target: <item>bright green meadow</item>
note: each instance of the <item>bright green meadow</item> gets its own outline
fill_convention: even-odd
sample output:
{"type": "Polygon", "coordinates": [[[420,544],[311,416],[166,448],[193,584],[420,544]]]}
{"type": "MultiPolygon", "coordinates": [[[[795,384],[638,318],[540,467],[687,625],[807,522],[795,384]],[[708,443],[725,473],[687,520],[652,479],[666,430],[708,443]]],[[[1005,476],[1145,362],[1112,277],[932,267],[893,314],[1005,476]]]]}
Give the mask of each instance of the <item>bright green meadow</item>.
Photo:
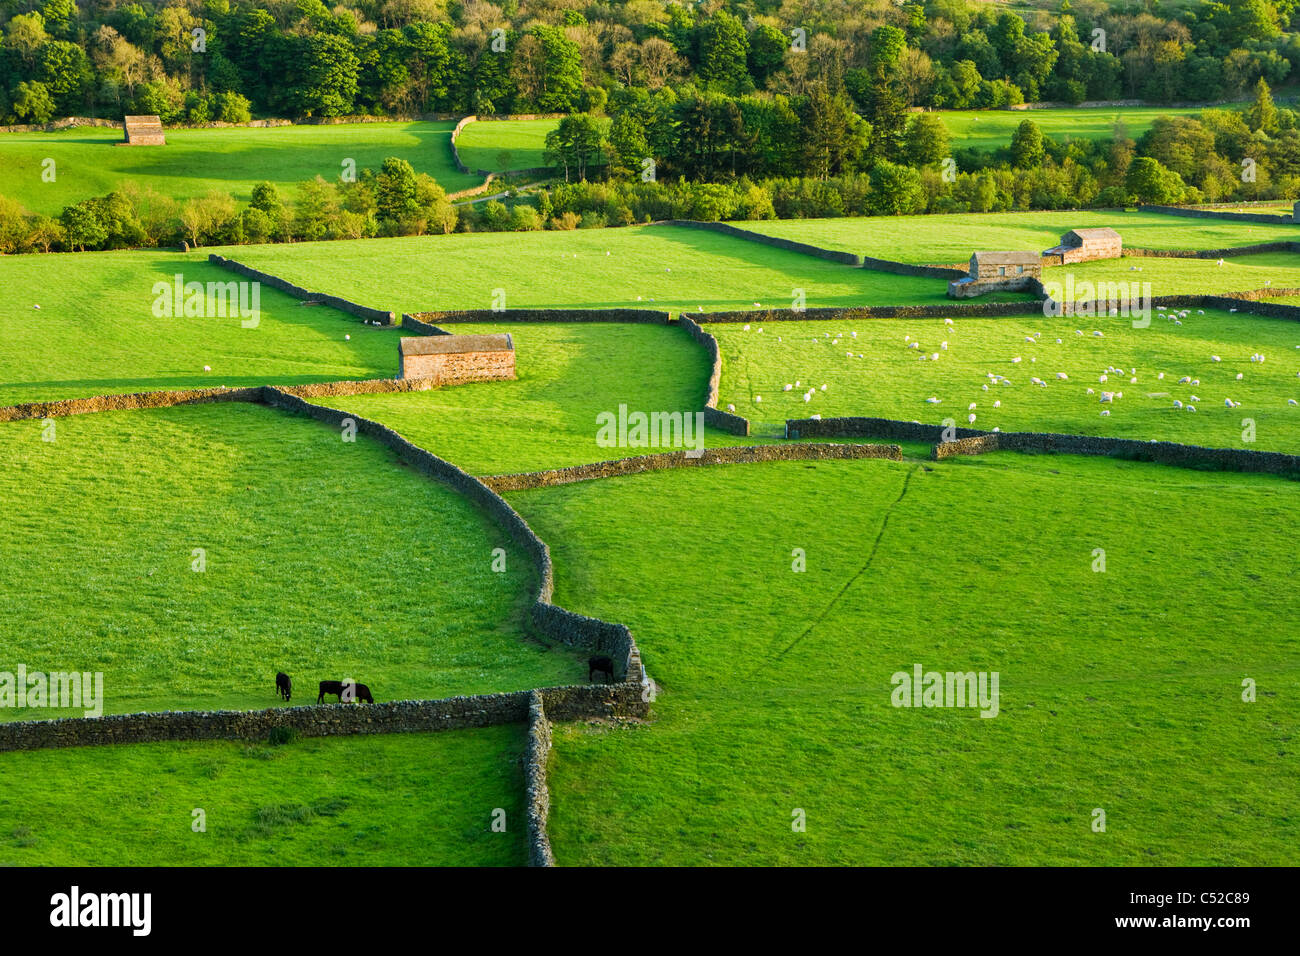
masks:
{"type": "Polygon", "coordinates": [[[1041,252],[1058,244],[1062,235],[1075,227],[1113,227],[1119,232],[1126,247],[1166,250],[1187,249],[1215,249],[1285,240],[1300,240],[1300,226],[1282,220],[1277,224],[1191,218],[1153,213],[1102,211],[1062,211],[887,217],[790,220],[731,223],[737,227],[834,250],[917,264],[965,264],[977,250],[1025,250],[1041,252]]]}
{"type": "Polygon", "coordinates": [[[0,753],[0,771],[6,782],[0,796],[0,864],[39,866],[453,866],[524,865],[526,858],[521,757],[525,745],[520,725],[447,732],[298,740],[282,745],[209,742],[142,744],[0,753]],[[492,813],[497,807],[506,811],[506,831],[492,832],[492,813]],[[204,810],[203,832],[195,832],[195,808],[204,810]]]}
{"type": "Polygon", "coordinates": [[[733,404],[763,432],[778,431],[787,419],[862,415],[939,424],[950,418],[963,427],[1082,434],[1300,453],[1300,405],[1288,405],[1288,398],[1300,402],[1300,323],[1245,314],[1191,310],[1178,326],[1154,310],[1148,328],[1133,328],[1131,319],[1026,316],[980,319],[908,319],[767,323],[762,334],[730,322],[705,326],[719,340],[723,366],[719,405],[733,404]],[[1244,418],[1254,422],[1253,441],[1244,441],[1244,418]],[[1101,391],[1124,393],[1103,405],[1101,391]],[[1174,408],[1174,401],[1195,405],[1195,412],[1174,408]],[[1009,385],[990,380],[989,373],[1009,379],[1009,385]],[[1266,356],[1263,364],[1250,361],[1256,353],[1266,356]],[[1184,376],[1201,383],[1179,383],[1184,376]]]}
{"type": "Polygon", "coordinates": [[[458,173],[452,160],[450,137],[453,121],[284,126],[261,128],[167,129],[165,147],[115,147],[124,137],[121,129],[82,127],[51,133],[0,133],[0,167],[7,171],[0,193],[22,203],[30,212],[57,216],[65,205],[115,190],[128,181],[182,201],[214,190],[233,195],[240,203],[249,201],[253,186],[262,181],[273,181],[289,199],[295,194],[296,185],[319,175],[330,182],[338,179],[347,160],[355,161],[355,169],[376,168],[389,156],[405,157],[418,172],[427,172],[450,192],[478,185],[482,177],[458,173]],[[44,181],[45,159],[54,159],[55,182],[44,181]]]}
{"type": "MultiPolygon", "coordinates": [[[[527,639],[525,618],[534,585],[531,564],[487,516],[454,490],[399,465],[393,453],[363,436],[345,442],[340,432],[302,416],[241,403],[74,416],[58,419],[49,438],[39,419],[0,425],[0,492],[7,518],[0,526],[0,564],[23,572],[8,578],[0,594],[7,620],[4,655],[8,670],[103,672],[106,712],[276,707],[275,673],[282,669],[294,679],[294,703],[315,703],[318,680],[351,678],[369,685],[377,700],[425,699],[571,683],[583,673],[574,654],[527,639]],[[507,572],[492,572],[492,549],[507,548],[507,572]]],[[[0,709],[0,719],[80,716],[81,712],[13,709],[0,709]]]]}
{"type": "Polygon", "coordinates": [[[1008,146],[1015,131],[1025,119],[1032,120],[1045,135],[1059,142],[1070,140],[1109,140],[1113,137],[1116,121],[1122,121],[1130,138],[1137,139],[1150,128],[1157,118],[1167,116],[1197,116],[1202,110],[1198,108],[1158,107],[1120,107],[937,111],[950,132],[955,147],[991,150],[1008,146]]]}
{"type": "Polygon", "coordinates": [[[1300,722],[1293,698],[1300,679],[1300,642],[1293,627],[1294,485],[1271,477],[1203,473],[1108,460],[1001,454],[943,462],[801,462],[662,472],[507,495],[553,549],[559,601],[575,610],[629,623],[660,691],[652,724],[614,728],[579,723],[557,727],[551,769],[551,838],[561,864],[1193,865],[1296,864],[1300,842],[1291,781],[1300,770],[1294,741],[1300,722]],[[1001,709],[993,720],[972,709],[894,708],[890,676],[917,664],[931,671],[998,671],[1001,709]],[[1258,701],[1242,702],[1243,679],[1258,681],[1258,701]],[[1107,811],[1106,834],[1091,831],[1094,808],[1107,811]],[[795,548],[806,552],[806,572],[792,571],[795,548]],[[806,833],[791,828],[798,809],[806,813],[806,833]],[[1105,573],[1094,572],[1097,547],[1105,550],[1105,573]]]}

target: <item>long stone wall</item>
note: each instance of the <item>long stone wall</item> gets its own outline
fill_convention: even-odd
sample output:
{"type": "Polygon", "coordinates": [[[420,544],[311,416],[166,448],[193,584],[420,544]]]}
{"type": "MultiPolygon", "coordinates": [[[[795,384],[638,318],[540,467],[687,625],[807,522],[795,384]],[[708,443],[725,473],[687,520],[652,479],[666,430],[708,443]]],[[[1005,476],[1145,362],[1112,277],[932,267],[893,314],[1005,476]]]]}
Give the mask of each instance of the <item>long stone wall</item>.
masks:
{"type": "Polygon", "coordinates": [[[736,238],[806,255],[810,255],[829,261],[850,266],[859,267],[863,265],[863,257],[850,253],[834,250],[830,250],[808,244],[766,235],[732,226],[726,223],[691,220],[665,220],[654,223],[656,225],[676,226],[716,232],[736,238]]]}
{"type": "Polygon", "coordinates": [[[525,787],[529,866],[541,867],[554,866],[555,862],[547,831],[550,801],[547,776],[549,751],[551,747],[551,726],[545,712],[543,695],[539,690],[530,693],[528,717],[528,733],[525,756],[525,787]]]}
{"type": "Polygon", "coordinates": [[[410,318],[426,325],[431,322],[456,323],[552,322],[557,323],[595,322],[667,324],[671,321],[670,313],[652,310],[632,309],[481,309],[477,310],[461,310],[427,311],[403,314],[403,324],[410,318]]]}
{"type": "Polygon", "coordinates": [[[1043,302],[1035,300],[1005,303],[988,302],[968,303],[942,303],[923,305],[891,306],[861,306],[836,308],[811,308],[800,311],[785,309],[719,311],[693,315],[694,320],[700,323],[756,323],[766,321],[844,321],[860,319],[889,318],[994,317],[1042,314],[1043,302]]]}
{"type": "Polygon", "coordinates": [[[862,268],[902,275],[952,280],[968,276],[968,269],[957,266],[919,265],[872,257],[862,256],[862,268]]]}
{"type": "Polygon", "coordinates": [[[1243,449],[1208,448],[1177,443],[1063,434],[1020,432],[994,432],[965,428],[953,428],[950,433],[956,440],[944,441],[945,426],[867,417],[849,417],[817,420],[787,420],[786,437],[873,437],[936,442],[931,454],[937,459],[1002,450],[1039,454],[1063,454],[1096,455],[1203,470],[1268,473],[1300,480],[1300,456],[1281,453],[1243,449]]]}
{"type": "Polygon", "coordinates": [[[274,275],[264,272],[214,253],[209,255],[209,262],[217,266],[230,270],[276,289],[304,301],[314,301],[340,310],[368,321],[377,321],[389,325],[394,324],[395,316],[393,312],[370,308],[333,295],[313,292],[274,275]]]}
{"type": "Polygon", "coordinates": [[[1280,240],[1277,241],[1205,250],[1165,250],[1138,248],[1131,247],[1124,250],[1124,255],[1134,257],[1215,259],[1274,252],[1294,252],[1300,250],[1300,242],[1294,241],[1280,240]]]}
{"type": "Polygon", "coordinates": [[[1232,213],[1224,211],[1197,209],[1185,207],[1144,204],[1138,207],[1139,211],[1197,218],[1206,218],[1277,224],[1288,224],[1293,221],[1291,216],[1273,215],[1254,213],[1232,213]]]}
{"type": "Polygon", "coordinates": [[[872,458],[902,460],[901,449],[898,445],[822,443],[818,444],[738,446],[707,449],[695,458],[686,450],[639,456],[537,472],[499,475],[482,478],[483,482],[497,492],[504,492],[553,486],[660,470],[727,464],[801,460],[839,460],[872,458]]]}
{"type": "Polygon", "coordinates": [[[215,388],[180,390],[166,390],[29,403],[0,407],[0,422],[49,418],[109,411],[135,410],[226,401],[258,401],[263,388],[257,386],[242,388],[215,388]]]}

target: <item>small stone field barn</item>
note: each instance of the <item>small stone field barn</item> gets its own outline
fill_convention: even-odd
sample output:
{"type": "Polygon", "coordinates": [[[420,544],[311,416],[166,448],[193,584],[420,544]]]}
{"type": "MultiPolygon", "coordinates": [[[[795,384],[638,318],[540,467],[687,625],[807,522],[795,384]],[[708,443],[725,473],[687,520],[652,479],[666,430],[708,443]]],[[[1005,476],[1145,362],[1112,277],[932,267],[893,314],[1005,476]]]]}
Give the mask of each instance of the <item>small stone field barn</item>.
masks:
{"type": "Polygon", "coordinates": [[[400,377],[410,379],[432,379],[437,384],[446,384],[515,379],[515,354],[511,334],[439,335],[401,338],[399,344],[401,363],[400,377]]]}
{"type": "Polygon", "coordinates": [[[165,145],[165,138],[161,121],[158,115],[150,116],[124,116],[123,122],[125,133],[125,139],[116,145],[128,145],[132,146],[145,145],[165,145]]]}
{"type": "Polygon", "coordinates": [[[1041,262],[1039,254],[1028,251],[1002,251],[1000,252],[977,252],[971,255],[969,266],[969,277],[973,280],[994,280],[1041,276],[1041,262]]]}
{"type": "Polygon", "coordinates": [[[1059,245],[1044,252],[1045,256],[1060,256],[1063,265],[1080,262],[1114,258],[1119,258],[1122,254],[1122,240],[1120,234],[1111,227],[1073,229],[1063,235],[1059,245]]]}

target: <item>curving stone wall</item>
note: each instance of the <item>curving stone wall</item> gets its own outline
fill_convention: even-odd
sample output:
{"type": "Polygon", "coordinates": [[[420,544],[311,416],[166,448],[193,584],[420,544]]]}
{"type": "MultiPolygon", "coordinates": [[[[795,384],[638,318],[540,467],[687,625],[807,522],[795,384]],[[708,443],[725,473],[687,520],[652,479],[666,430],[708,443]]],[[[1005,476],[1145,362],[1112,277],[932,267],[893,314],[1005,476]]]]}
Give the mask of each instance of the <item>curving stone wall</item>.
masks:
{"type": "Polygon", "coordinates": [[[637,474],[650,471],[724,464],[768,462],[772,461],[874,459],[902,460],[901,448],[896,445],[870,444],[812,443],[795,445],[738,446],[707,449],[700,456],[692,457],[686,450],[639,456],[537,472],[500,475],[482,478],[483,482],[498,493],[568,484],[583,481],[637,474]]]}
{"type": "Polygon", "coordinates": [[[717,408],[721,371],[721,362],[719,345],[715,337],[701,328],[699,324],[689,317],[682,314],[678,322],[694,339],[704,347],[711,363],[710,377],[708,381],[704,411],[706,424],[730,434],[745,436],[750,435],[750,422],[743,417],[717,408]]]}
{"type": "Polygon", "coordinates": [[[395,316],[393,312],[369,308],[339,297],[322,293],[315,293],[272,274],[264,272],[214,253],[209,255],[208,260],[211,264],[230,270],[276,289],[304,301],[312,301],[335,308],[368,321],[378,321],[387,325],[395,324],[395,316]]]}

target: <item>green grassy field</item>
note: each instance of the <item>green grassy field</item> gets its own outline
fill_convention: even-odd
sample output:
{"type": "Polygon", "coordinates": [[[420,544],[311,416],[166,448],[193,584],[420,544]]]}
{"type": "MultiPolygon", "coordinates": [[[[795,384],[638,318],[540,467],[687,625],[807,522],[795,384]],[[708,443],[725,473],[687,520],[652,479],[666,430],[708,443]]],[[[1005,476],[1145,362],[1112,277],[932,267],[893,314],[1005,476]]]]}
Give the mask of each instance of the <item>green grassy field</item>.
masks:
{"type": "MultiPolygon", "coordinates": [[[[540,470],[657,452],[669,449],[603,447],[597,443],[598,415],[626,404],[630,411],[694,412],[703,408],[709,369],[704,350],[679,328],[634,324],[457,324],[458,333],[509,332],[515,340],[518,379],[422,392],[331,397],[317,402],[382,422],[418,444],[478,475],[540,470]]],[[[706,430],[707,446],[747,444],[752,440],[706,430]]]]}
{"type": "MultiPolygon", "coordinates": [[[[496,290],[502,290],[506,308],[636,308],[691,312],[763,307],[790,308],[796,289],[803,289],[808,307],[878,304],[938,303],[947,301],[945,281],[862,270],[710,232],[666,225],[560,232],[499,233],[238,247],[223,253],[301,284],[380,308],[406,312],[440,309],[492,309],[496,290]]],[[[1006,299],[1025,298],[1011,293],[1006,299]]]]}
{"type": "Polygon", "coordinates": [[[1150,128],[1155,119],[1164,116],[1197,116],[1202,108],[1142,107],[1103,107],[1098,108],[960,111],[937,111],[951,133],[953,148],[978,148],[991,150],[1009,145],[1013,134],[1022,121],[1029,119],[1038,125],[1046,136],[1061,142],[1071,139],[1108,140],[1112,138],[1116,120],[1122,120],[1130,138],[1137,139],[1150,128]]]}
{"type": "Polygon", "coordinates": [[[1073,228],[1109,226],[1119,231],[1126,247],[1161,249],[1213,249],[1283,240],[1300,240],[1300,226],[1283,222],[1274,224],[1196,219],[1142,212],[1090,211],[1052,211],[978,214],[737,222],[733,226],[831,249],[912,263],[963,263],[976,250],[1026,250],[1041,252],[1058,244],[1061,236],[1073,228]]]}
{"type": "MultiPolygon", "coordinates": [[[[274,676],[281,669],[295,679],[294,703],[315,703],[318,680],[351,678],[369,685],[377,700],[432,698],[570,683],[583,674],[575,653],[549,649],[524,637],[533,571],[525,555],[459,493],[399,466],[392,453],[363,436],[346,443],[337,431],[306,418],[253,405],[231,404],[75,416],[57,420],[53,442],[45,441],[39,420],[0,424],[0,499],[6,502],[6,519],[0,527],[0,565],[23,570],[0,585],[0,601],[6,608],[5,660],[33,671],[102,671],[106,712],[268,707],[277,705],[274,676]],[[492,548],[507,548],[507,571],[492,573],[492,548]]],[[[5,708],[0,720],[66,716],[58,711],[5,708]]]]}
{"type": "Polygon", "coordinates": [[[464,128],[457,140],[456,148],[464,164],[471,170],[482,169],[494,172],[547,166],[544,156],[546,135],[560,123],[558,119],[537,120],[496,120],[475,122],[464,128]],[[502,157],[503,151],[509,155],[502,157]]]}
{"type": "Polygon", "coordinates": [[[1068,433],[1174,441],[1205,446],[1300,452],[1300,406],[1287,405],[1287,398],[1300,400],[1300,325],[1287,320],[1192,309],[1180,327],[1154,313],[1149,327],[1135,329],[1126,318],[1047,318],[1036,316],[957,320],[949,327],[938,319],[867,320],[827,323],[770,322],[762,336],[727,322],[706,326],[719,340],[723,365],[719,405],[732,403],[762,431],[775,432],[787,418],[865,415],[938,424],[950,418],[965,428],[969,414],[976,414],[975,428],[1068,433]],[[1254,443],[1243,442],[1243,418],[1255,422],[1254,443]],[[1123,397],[1102,405],[1101,391],[1123,392],[1123,397]],[[1197,406],[1195,414],[1173,407],[1174,399],[1197,406]],[[990,373],[1009,378],[1011,385],[993,383],[990,373]],[[1249,361],[1256,352],[1266,355],[1264,364],[1249,361]],[[802,398],[810,385],[816,390],[809,402],[802,398]],[[922,344],[919,350],[910,349],[907,337],[922,344]],[[936,354],[939,360],[920,361],[920,355],[936,354]],[[1031,383],[1034,376],[1048,383],[1044,388],[1031,383]],[[1201,382],[1179,384],[1185,376],[1201,382]],[[1228,398],[1242,406],[1227,408],[1228,398]],[[1025,340],[1040,332],[1034,345],[1025,340]]]}
{"type": "Polygon", "coordinates": [[[162,389],[302,383],[395,376],[398,368],[398,331],[363,325],[362,321],[328,307],[305,307],[295,299],[266,287],[260,290],[261,315],[256,327],[244,328],[240,318],[154,317],[155,282],[173,283],[177,273],[187,281],[228,283],[241,277],[206,263],[206,251],[184,254],[148,251],[0,257],[0,286],[10,291],[0,299],[0,405],[162,389]]]}
{"type": "Polygon", "coordinates": [[[1218,294],[1274,288],[1284,289],[1300,287],[1300,255],[1288,252],[1272,252],[1225,258],[1221,267],[1216,260],[1130,257],[1114,260],[1105,260],[1046,269],[1043,274],[1044,281],[1058,281],[1064,286],[1066,275],[1072,273],[1076,282],[1150,282],[1153,296],[1185,294],[1218,294]]]}
{"type": "Polygon", "coordinates": [[[453,866],[524,865],[526,858],[522,771],[523,729],[517,725],[448,732],[299,740],[279,746],[225,742],[143,744],[0,754],[0,767],[6,783],[0,794],[0,866],[453,866]],[[492,814],[497,807],[505,811],[505,832],[491,831],[492,814]],[[204,832],[194,832],[194,809],[204,810],[204,832]]]}
{"type": "Polygon", "coordinates": [[[507,495],[556,554],[557,599],[573,609],[630,623],[659,690],[652,724],[615,729],[589,725],[558,726],[551,766],[551,837],[559,863],[572,865],[941,864],[1295,864],[1300,833],[1287,781],[1300,770],[1292,740],[1300,726],[1293,698],[1300,675],[1300,644],[1293,629],[1294,485],[1268,477],[1201,473],[1114,461],[1002,454],[949,462],[801,462],[656,473],[507,495]],[[985,720],[971,710],[891,708],[891,674],[920,663],[928,670],[1000,672],[1000,713],[985,720]],[[1090,831],[1094,807],[1107,811],[1107,833],[1090,831]],[[1244,678],[1258,681],[1258,702],[1241,701],[1244,678]],[[807,572],[792,572],[792,549],[806,549],[807,572]],[[796,808],[807,813],[806,833],[791,831],[796,808]],[[1106,573],[1094,573],[1095,548],[1106,550],[1106,573]]]}
{"type": "Polygon", "coordinates": [[[355,169],[377,168],[384,158],[395,155],[409,160],[417,172],[427,172],[450,192],[479,184],[480,177],[458,173],[451,158],[450,133],[454,124],[450,121],[246,128],[182,129],[167,130],[165,147],[115,147],[124,137],[120,130],[86,127],[51,133],[0,133],[0,167],[7,171],[0,194],[19,201],[31,212],[57,216],[64,206],[92,196],[106,194],[128,180],[176,199],[187,199],[216,190],[234,195],[241,203],[250,199],[253,185],[268,179],[291,196],[295,185],[319,175],[331,182],[339,177],[345,160],[355,160],[355,169]],[[55,159],[55,182],[43,181],[44,159],[55,159]]]}

